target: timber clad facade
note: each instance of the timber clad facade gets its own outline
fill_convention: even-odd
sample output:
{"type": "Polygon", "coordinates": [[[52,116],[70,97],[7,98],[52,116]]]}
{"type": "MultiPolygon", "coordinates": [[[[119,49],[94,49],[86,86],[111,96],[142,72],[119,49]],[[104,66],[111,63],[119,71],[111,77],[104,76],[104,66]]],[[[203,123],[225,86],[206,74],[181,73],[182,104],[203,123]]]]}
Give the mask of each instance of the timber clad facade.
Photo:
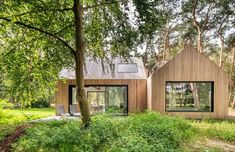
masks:
{"type": "MultiPolygon", "coordinates": [[[[88,86],[127,86],[128,88],[128,112],[132,113],[135,112],[140,112],[144,111],[147,107],[147,97],[147,88],[146,80],[136,79],[138,80],[133,80],[125,79],[117,80],[113,79],[105,80],[100,79],[98,80],[93,80],[89,79],[91,80],[85,80],[85,85],[88,86]]],[[[75,80],[67,80],[66,82],[60,81],[58,82],[57,87],[58,89],[56,97],[56,103],[65,105],[65,111],[68,112],[69,90],[69,85],[75,85],[75,80]]]]}
{"type": "MultiPolygon", "coordinates": [[[[102,68],[99,63],[88,64],[87,68],[88,74],[85,74],[85,86],[93,86],[97,93],[96,98],[90,97],[91,102],[99,97],[99,104],[103,103],[107,108],[107,105],[120,105],[119,107],[124,107],[128,113],[145,111],[147,109],[159,112],[163,114],[178,115],[190,118],[202,118],[207,117],[222,118],[226,118],[228,113],[228,75],[214,63],[195,49],[190,47],[187,47],[180,52],[177,56],[164,65],[147,78],[143,64],[141,60],[134,58],[132,62],[137,63],[137,73],[118,73],[116,68],[113,74],[106,74],[102,73],[102,68]],[[119,90],[119,95],[122,98],[116,98],[111,91],[119,90]],[[102,94],[102,92],[109,92],[109,97],[107,97],[107,94],[102,94]],[[112,99],[119,102],[117,103],[113,103],[112,99]],[[107,98],[109,98],[110,103],[107,104],[107,98]],[[96,74],[91,74],[95,71],[96,74]],[[110,86],[105,89],[105,86],[110,86]],[[97,71],[101,72],[97,74],[97,71]]],[[[71,95],[69,90],[69,86],[75,86],[75,76],[69,72],[60,74],[67,80],[60,80],[57,85],[56,104],[63,104],[66,112],[68,112],[71,95]]],[[[120,62],[120,60],[115,60],[114,66],[117,66],[120,62]]]]}

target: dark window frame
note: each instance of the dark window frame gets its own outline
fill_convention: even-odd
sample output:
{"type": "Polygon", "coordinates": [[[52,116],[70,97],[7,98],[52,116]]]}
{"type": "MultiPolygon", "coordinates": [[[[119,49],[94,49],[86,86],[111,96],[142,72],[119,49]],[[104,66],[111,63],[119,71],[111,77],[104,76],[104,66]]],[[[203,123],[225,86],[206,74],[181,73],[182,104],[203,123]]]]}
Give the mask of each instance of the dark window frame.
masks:
{"type": "MultiPolygon", "coordinates": [[[[121,84],[106,84],[104,85],[85,85],[85,87],[97,87],[95,86],[102,87],[107,87],[105,86],[110,87],[126,87],[126,91],[127,97],[126,96],[127,107],[125,115],[128,116],[129,110],[129,102],[128,89],[128,85],[124,84],[123,85],[121,84]]],[[[70,112],[69,105],[73,104],[72,103],[72,88],[76,87],[76,85],[69,85],[68,90],[69,90],[68,97],[68,109],[70,112]]]]}
{"type": "Polygon", "coordinates": [[[164,89],[165,97],[164,103],[165,105],[165,112],[170,112],[168,113],[175,112],[190,112],[197,113],[201,112],[202,113],[213,113],[214,111],[214,81],[165,81],[165,88],[164,86],[165,91],[164,89]],[[168,83],[211,83],[211,110],[209,111],[202,111],[198,110],[200,111],[186,110],[167,110],[166,107],[166,101],[167,97],[166,90],[166,84],[168,83]]]}

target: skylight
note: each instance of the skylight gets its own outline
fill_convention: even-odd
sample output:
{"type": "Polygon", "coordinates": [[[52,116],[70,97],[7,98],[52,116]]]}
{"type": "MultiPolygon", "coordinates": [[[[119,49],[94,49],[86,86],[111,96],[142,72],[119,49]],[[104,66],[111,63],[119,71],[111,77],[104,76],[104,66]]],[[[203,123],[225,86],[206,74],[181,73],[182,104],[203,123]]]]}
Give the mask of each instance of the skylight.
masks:
{"type": "Polygon", "coordinates": [[[137,73],[138,72],[138,68],[136,63],[119,63],[117,68],[117,72],[120,73],[137,73]]]}

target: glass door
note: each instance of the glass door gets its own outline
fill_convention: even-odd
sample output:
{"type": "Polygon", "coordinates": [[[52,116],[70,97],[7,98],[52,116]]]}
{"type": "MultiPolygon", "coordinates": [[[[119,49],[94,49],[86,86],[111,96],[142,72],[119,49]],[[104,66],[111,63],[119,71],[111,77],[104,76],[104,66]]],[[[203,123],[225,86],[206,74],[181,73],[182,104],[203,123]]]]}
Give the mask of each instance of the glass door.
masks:
{"type": "Polygon", "coordinates": [[[87,98],[90,105],[91,114],[92,113],[96,113],[105,112],[105,91],[88,91],[87,94],[87,98]]]}

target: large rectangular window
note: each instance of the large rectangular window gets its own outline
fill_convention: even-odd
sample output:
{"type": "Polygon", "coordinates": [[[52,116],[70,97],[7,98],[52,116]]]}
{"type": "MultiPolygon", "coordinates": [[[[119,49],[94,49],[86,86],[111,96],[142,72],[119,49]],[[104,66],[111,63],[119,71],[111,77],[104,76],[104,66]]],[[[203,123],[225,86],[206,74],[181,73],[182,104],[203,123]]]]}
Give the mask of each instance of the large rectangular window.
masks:
{"type": "Polygon", "coordinates": [[[165,107],[167,112],[213,112],[214,87],[214,83],[212,82],[175,82],[167,81],[166,84],[165,91],[166,95],[165,100],[165,107]]]}
{"type": "MultiPolygon", "coordinates": [[[[87,94],[87,98],[90,106],[90,109],[91,113],[95,114],[98,113],[104,113],[102,112],[115,114],[122,115],[126,115],[128,107],[126,106],[128,105],[127,100],[127,86],[87,86],[86,85],[85,90],[87,94]]],[[[74,85],[71,90],[70,96],[70,104],[77,104],[76,99],[76,90],[74,85]]]]}

